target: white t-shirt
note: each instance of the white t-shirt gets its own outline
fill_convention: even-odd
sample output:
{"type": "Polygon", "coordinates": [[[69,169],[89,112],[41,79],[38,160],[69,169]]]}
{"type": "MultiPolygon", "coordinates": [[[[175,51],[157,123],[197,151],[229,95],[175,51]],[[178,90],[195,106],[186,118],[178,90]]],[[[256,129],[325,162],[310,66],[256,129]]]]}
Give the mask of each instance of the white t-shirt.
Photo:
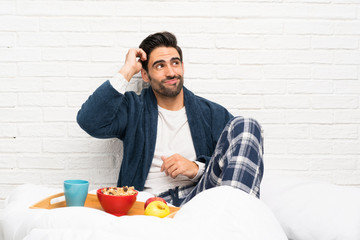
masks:
{"type": "MultiPolygon", "coordinates": [[[[173,111],[167,110],[158,106],[158,118],[157,135],[154,156],[144,188],[144,190],[155,195],[177,186],[183,186],[188,185],[197,180],[202,176],[205,168],[205,164],[201,162],[196,161],[196,155],[186,114],[185,107],[177,111],[173,111]],[[189,178],[183,175],[179,175],[174,179],[160,171],[163,162],[161,156],[168,157],[176,153],[177,153],[191,161],[195,161],[199,168],[197,175],[192,179],[189,178]]],[[[120,93],[124,93],[128,82],[123,77],[121,74],[117,74],[110,82],[114,88],[118,90],[120,93]]]]}

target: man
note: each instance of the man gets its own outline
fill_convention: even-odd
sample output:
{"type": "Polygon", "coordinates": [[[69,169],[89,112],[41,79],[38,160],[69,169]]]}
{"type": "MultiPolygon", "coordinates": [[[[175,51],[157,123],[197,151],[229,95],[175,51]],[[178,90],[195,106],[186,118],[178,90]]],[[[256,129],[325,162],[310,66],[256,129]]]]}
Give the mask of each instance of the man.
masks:
{"type": "Polygon", "coordinates": [[[129,50],[126,56],[125,63],[116,77],[102,84],[83,105],[78,114],[77,119],[80,126],[90,135],[99,138],[120,138],[123,142],[124,150],[123,158],[118,180],[118,186],[134,186],[138,190],[148,191],[161,197],[176,206],[180,206],[188,201],[198,193],[209,188],[222,185],[229,185],[243,190],[258,197],[260,193],[260,184],[263,173],[263,146],[260,126],[255,120],[239,117],[234,117],[222,106],[195,95],[183,86],[184,80],[184,68],[182,52],[174,35],[168,32],[162,32],[153,34],[144,39],[138,48],[129,50]],[[144,81],[151,85],[138,95],[133,92],[125,92],[126,85],[134,75],[140,71],[144,81]]]}

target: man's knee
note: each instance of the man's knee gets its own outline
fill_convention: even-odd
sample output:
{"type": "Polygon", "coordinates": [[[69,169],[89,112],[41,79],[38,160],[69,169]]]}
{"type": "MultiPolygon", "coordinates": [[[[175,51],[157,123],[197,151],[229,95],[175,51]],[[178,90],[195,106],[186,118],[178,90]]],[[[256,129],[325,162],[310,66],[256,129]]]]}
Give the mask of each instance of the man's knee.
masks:
{"type": "Polygon", "coordinates": [[[252,133],[260,138],[262,137],[263,130],[260,124],[256,119],[248,117],[237,116],[235,117],[229,121],[229,127],[233,129],[237,129],[237,131],[246,132],[252,133]]]}

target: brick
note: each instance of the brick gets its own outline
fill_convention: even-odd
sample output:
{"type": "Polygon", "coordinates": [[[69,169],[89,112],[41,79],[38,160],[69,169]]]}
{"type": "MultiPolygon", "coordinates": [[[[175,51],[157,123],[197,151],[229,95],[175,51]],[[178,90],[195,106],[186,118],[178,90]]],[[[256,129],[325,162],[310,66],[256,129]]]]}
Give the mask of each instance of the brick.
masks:
{"type": "Polygon", "coordinates": [[[284,51],[240,51],[238,54],[238,60],[239,64],[286,64],[287,62],[287,53],[284,51]]]}
{"type": "Polygon", "coordinates": [[[298,172],[302,170],[303,171],[308,170],[310,167],[309,161],[303,158],[299,159],[298,157],[284,156],[275,155],[271,156],[271,155],[266,157],[266,164],[267,172],[270,170],[286,170],[287,172],[290,170],[296,171],[298,172]]]}
{"type": "Polygon", "coordinates": [[[316,4],[312,4],[312,5],[308,7],[307,17],[309,18],[332,19],[332,18],[337,19],[355,19],[357,14],[356,12],[356,8],[350,5],[330,4],[332,5],[316,4]]]}
{"type": "Polygon", "coordinates": [[[238,88],[235,90],[239,93],[246,94],[285,94],[286,92],[286,82],[284,81],[263,80],[259,81],[238,81],[238,88]]]}
{"type": "MultiPolygon", "coordinates": [[[[16,156],[12,155],[10,155],[2,154],[2,158],[0,158],[0,169],[12,169],[17,167],[16,156]]],[[[0,196],[1,198],[1,194],[0,196]]]]}
{"type": "Polygon", "coordinates": [[[14,124],[13,123],[7,124],[2,123],[0,126],[0,138],[16,138],[18,135],[17,130],[17,126],[14,124]]]}
{"type": "Polygon", "coordinates": [[[18,33],[18,44],[19,46],[30,47],[61,47],[66,46],[67,42],[65,37],[64,34],[56,33],[48,33],[39,32],[35,33],[18,33]]]}
{"type": "MultiPolygon", "coordinates": [[[[265,19],[267,20],[260,20],[254,19],[256,20],[240,20],[236,22],[235,26],[235,31],[236,33],[247,34],[270,34],[272,35],[277,34],[281,34],[283,31],[283,22],[279,20],[265,19]]],[[[232,33],[234,30],[233,31],[229,30],[231,31],[226,31],[232,33]]],[[[229,29],[231,26],[230,24],[229,29]]]]}
{"type": "Polygon", "coordinates": [[[302,79],[300,78],[306,79],[310,78],[311,71],[311,67],[306,65],[276,65],[272,66],[268,65],[270,66],[264,66],[264,75],[269,79],[302,79]]]}
{"type": "Polygon", "coordinates": [[[184,67],[185,77],[185,84],[187,84],[192,81],[186,79],[194,79],[192,78],[199,79],[205,79],[207,80],[211,79],[215,77],[215,73],[216,71],[213,65],[199,64],[189,64],[185,63],[184,67]]]}
{"type": "Polygon", "coordinates": [[[337,50],[334,55],[334,63],[337,64],[347,64],[351,65],[356,64],[360,64],[360,53],[357,51],[350,51],[352,50],[347,51],[343,51],[337,50]]]}
{"type": "Polygon", "coordinates": [[[190,18],[186,18],[183,23],[187,26],[188,26],[188,31],[192,34],[190,35],[197,34],[201,34],[226,33],[231,33],[235,31],[233,30],[239,31],[239,29],[235,28],[234,29],[234,25],[238,27],[238,20],[234,19],[228,19],[216,18],[204,19],[200,18],[196,19],[197,23],[198,24],[193,24],[194,20],[194,19],[190,18]]]}
{"type": "Polygon", "coordinates": [[[219,79],[247,79],[245,80],[252,79],[261,79],[263,76],[262,68],[258,66],[232,66],[226,65],[224,66],[217,66],[216,71],[216,77],[219,79]]]}
{"type": "Polygon", "coordinates": [[[119,68],[113,64],[90,63],[82,64],[78,63],[74,63],[74,64],[69,65],[68,70],[69,68],[69,76],[74,77],[105,77],[109,78],[113,76],[113,74],[117,72],[119,68]]]}
{"type": "Polygon", "coordinates": [[[316,21],[307,19],[306,21],[302,20],[286,20],[284,24],[284,32],[288,34],[304,34],[302,35],[309,34],[327,35],[335,33],[334,32],[334,23],[325,21],[321,21],[317,20],[316,21]]]}
{"type": "Polygon", "coordinates": [[[263,44],[263,38],[259,36],[235,36],[233,34],[229,35],[222,35],[218,37],[216,37],[215,42],[215,44],[217,48],[233,49],[257,49],[262,48],[263,44]]]}
{"type": "Polygon", "coordinates": [[[356,168],[356,158],[352,157],[348,157],[328,156],[324,156],[326,157],[322,157],[311,159],[310,162],[311,166],[311,170],[340,170],[338,169],[347,170],[351,170],[356,168]]]}
{"type": "Polygon", "coordinates": [[[92,47],[96,46],[103,47],[111,47],[115,44],[116,40],[116,35],[113,33],[105,33],[101,34],[95,33],[83,33],[79,32],[81,33],[69,33],[64,36],[65,37],[67,46],[78,47],[78,46],[85,47],[83,46],[92,47]]]}
{"type": "Polygon", "coordinates": [[[64,64],[60,63],[22,63],[20,64],[19,65],[19,70],[20,76],[24,76],[35,77],[35,76],[40,77],[45,77],[66,76],[67,74],[67,66],[64,62],[64,64]]]}
{"type": "Polygon", "coordinates": [[[299,141],[288,141],[286,145],[288,152],[292,154],[306,154],[304,155],[311,154],[331,154],[332,152],[332,143],[326,140],[305,140],[307,141],[301,140],[297,140],[299,141]]]}
{"type": "Polygon", "coordinates": [[[29,61],[36,62],[41,60],[41,54],[40,50],[36,49],[29,49],[19,48],[13,49],[7,48],[9,49],[0,49],[0,62],[16,62],[23,61],[21,62],[29,61]]]}
{"type": "Polygon", "coordinates": [[[20,93],[19,96],[19,106],[66,106],[67,94],[65,93],[20,93]]]}
{"type": "Polygon", "coordinates": [[[360,123],[360,111],[356,110],[337,110],[335,111],[334,112],[334,119],[335,123],[360,123]]]}
{"type": "Polygon", "coordinates": [[[219,95],[221,94],[215,95],[206,94],[202,94],[200,95],[208,99],[224,106],[225,107],[230,108],[251,109],[258,109],[263,107],[263,104],[261,96],[254,96],[246,95],[248,96],[234,95],[219,95]]]}
{"type": "Polygon", "coordinates": [[[66,127],[64,123],[56,124],[43,123],[37,124],[29,124],[25,123],[27,124],[19,124],[18,126],[19,136],[24,137],[62,137],[66,136],[66,127]]]}
{"type": "Polygon", "coordinates": [[[301,109],[301,108],[305,109],[310,107],[310,98],[306,96],[287,96],[281,95],[283,96],[265,96],[264,99],[264,107],[268,109],[276,108],[301,109]]]}
{"type": "Polygon", "coordinates": [[[237,53],[233,51],[225,50],[206,50],[201,49],[197,50],[189,50],[188,52],[187,61],[189,61],[189,63],[193,63],[218,64],[235,64],[237,60],[237,53]]]}
{"type": "Polygon", "coordinates": [[[76,108],[67,108],[59,107],[57,108],[45,108],[43,109],[44,121],[49,122],[71,122],[76,121],[76,116],[78,109],[76,108]]]}
{"type": "Polygon", "coordinates": [[[120,143],[112,139],[108,140],[90,138],[92,139],[80,139],[82,140],[74,139],[71,142],[67,139],[44,139],[43,144],[43,151],[47,153],[106,153],[113,152],[115,147],[120,143]]]}
{"type": "Polygon", "coordinates": [[[40,18],[40,31],[47,32],[86,32],[90,31],[91,19],[77,18],[63,18],[65,17],[60,18],[54,17],[56,18],[40,18]]]}
{"type": "Polygon", "coordinates": [[[356,125],[342,125],[336,124],[338,125],[314,125],[310,126],[310,128],[311,138],[318,139],[356,139],[359,137],[358,130],[356,125]]]}
{"type": "Polygon", "coordinates": [[[41,109],[37,108],[0,108],[0,122],[40,122],[42,119],[42,113],[41,109]]]}
{"type": "Polygon", "coordinates": [[[22,15],[45,16],[113,16],[115,7],[114,3],[108,2],[91,2],[63,1],[53,1],[49,2],[37,1],[32,1],[30,2],[22,2],[18,7],[18,13],[22,15]]]}
{"type": "Polygon", "coordinates": [[[359,39],[356,37],[339,37],[317,36],[313,36],[311,40],[311,45],[313,49],[357,49],[359,45],[359,39]]]}
{"type": "Polygon", "coordinates": [[[282,81],[244,81],[224,79],[220,81],[213,80],[213,81],[209,80],[201,81],[186,81],[186,85],[190,87],[191,90],[200,93],[217,93],[221,94],[225,92],[234,94],[238,93],[247,94],[254,94],[252,95],[261,94],[278,94],[286,92],[286,82],[282,81]]]}
{"type": "Polygon", "coordinates": [[[329,64],[333,63],[334,59],[334,53],[330,51],[313,50],[309,51],[300,50],[296,51],[288,51],[286,52],[287,56],[284,58],[286,59],[288,63],[297,64],[311,64],[315,63],[325,64],[329,64]]]}
{"type": "Polygon", "coordinates": [[[17,94],[15,93],[4,93],[0,95],[0,107],[15,107],[17,104],[17,94]]]}
{"type": "Polygon", "coordinates": [[[34,31],[38,31],[39,27],[38,26],[38,19],[33,17],[12,16],[0,16],[0,22],[2,23],[0,26],[0,31],[9,31],[13,32],[14,31],[29,32],[34,31]]]}
{"type": "Polygon", "coordinates": [[[41,139],[36,139],[32,138],[26,139],[11,138],[9,139],[0,139],[0,143],[1,147],[0,149],[0,153],[15,153],[13,152],[20,153],[27,153],[40,152],[41,150],[42,142],[41,144],[41,139]]]}
{"type": "Polygon", "coordinates": [[[340,21],[335,23],[335,27],[334,32],[336,35],[340,35],[349,34],[349,35],[360,34],[360,21],[343,21],[345,22],[340,21]]]}
{"type": "Polygon", "coordinates": [[[328,94],[333,92],[333,82],[329,80],[319,80],[315,81],[303,80],[290,80],[292,81],[288,81],[288,93],[293,94],[328,94]]]}
{"type": "Polygon", "coordinates": [[[136,18],[105,18],[107,19],[101,18],[103,19],[92,19],[90,27],[91,31],[100,32],[136,32],[140,30],[140,26],[141,22],[136,18]]]}
{"type": "Polygon", "coordinates": [[[217,37],[212,34],[198,34],[195,33],[191,34],[181,34],[177,35],[178,40],[179,44],[183,50],[186,48],[193,48],[208,49],[215,48],[215,42],[216,38],[217,37]]]}
{"type": "Polygon", "coordinates": [[[315,65],[312,69],[312,75],[314,79],[337,79],[346,80],[357,79],[358,77],[358,67],[354,66],[340,66],[338,65],[334,66],[328,65],[330,66],[315,65]]]}
{"type": "Polygon", "coordinates": [[[0,79],[1,83],[0,93],[1,92],[34,92],[32,91],[38,92],[42,90],[42,80],[38,78],[17,78],[15,79],[0,79]]]}
{"type": "Polygon", "coordinates": [[[103,169],[107,170],[111,169],[115,169],[119,170],[119,169],[116,163],[116,157],[112,154],[93,154],[91,155],[84,155],[71,157],[66,159],[68,163],[67,162],[67,167],[71,169],[103,169]]]}
{"type": "Polygon", "coordinates": [[[27,154],[22,156],[17,160],[19,168],[20,169],[31,169],[40,170],[44,169],[46,171],[53,169],[65,169],[66,162],[67,157],[59,155],[54,155],[40,154],[34,153],[36,154],[27,154]]]}
{"type": "Polygon", "coordinates": [[[14,14],[16,10],[16,6],[15,2],[9,1],[9,0],[7,1],[1,1],[0,4],[0,14],[3,15],[10,15],[14,14]]]}
{"type": "Polygon", "coordinates": [[[150,34],[155,32],[144,33],[144,32],[135,33],[131,32],[117,32],[115,36],[114,46],[129,49],[127,48],[131,48],[138,47],[142,40],[148,36],[150,34]]]}
{"type": "Polygon", "coordinates": [[[91,57],[90,57],[93,62],[113,62],[120,63],[121,61],[121,65],[124,63],[126,54],[127,54],[128,49],[124,50],[126,49],[108,48],[92,48],[91,51],[91,57]]]}
{"type": "Polygon", "coordinates": [[[0,33],[0,47],[4,47],[9,48],[16,46],[15,45],[16,38],[15,33],[0,33]]]}
{"type": "Polygon", "coordinates": [[[360,3],[360,1],[358,0],[332,0],[332,2],[342,4],[346,3],[344,4],[348,4],[347,3],[351,4],[356,3],[354,4],[359,3],[360,3]]]}
{"type": "Polygon", "coordinates": [[[359,97],[357,96],[315,96],[311,98],[312,103],[312,107],[315,109],[353,109],[358,108],[359,104],[359,97]]]}
{"type": "Polygon", "coordinates": [[[309,127],[305,125],[293,125],[273,124],[265,124],[262,126],[264,130],[265,128],[264,134],[264,138],[267,139],[305,139],[309,137],[309,127]]]}
{"type": "Polygon", "coordinates": [[[338,94],[358,94],[360,91],[360,82],[357,80],[349,80],[347,81],[341,80],[337,81],[334,81],[334,92],[338,94]]]}
{"type": "Polygon", "coordinates": [[[16,64],[12,63],[0,63],[0,78],[3,77],[15,77],[17,74],[17,68],[16,64]]]}
{"type": "Polygon", "coordinates": [[[65,47],[67,48],[47,48],[42,50],[42,59],[48,61],[89,61],[91,58],[90,49],[82,48],[74,48],[68,47],[70,48],[65,47]]]}
{"type": "Polygon", "coordinates": [[[25,170],[21,171],[17,170],[8,170],[4,171],[0,171],[0,176],[1,174],[2,178],[0,178],[0,184],[7,184],[11,183],[12,185],[21,184],[31,183],[36,184],[36,183],[39,184],[41,183],[41,178],[40,174],[34,174],[34,172],[30,172],[25,170]]]}
{"type": "Polygon", "coordinates": [[[338,184],[351,186],[358,187],[360,186],[360,171],[352,170],[341,170],[343,171],[338,171],[334,173],[333,180],[335,182],[338,184]],[[345,176],[347,177],[344,177],[345,176]]]}
{"type": "Polygon", "coordinates": [[[51,185],[52,187],[56,186],[61,189],[63,188],[63,181],[69,179],[83,179],[88,180],[90,184],[89,187],[90,192],[91,190],[94,182],[93,177],[94,172],[92,171],[86,170],[88,171],[80,170],[67,170],[65,171],[57,169],[46,169],[48,170],[44,170],[39,173],[42,186],[43,185],[51,185]]]}
{"type": "Polygon", "coordinates": [[[360,150],[359,145],[360,147],[360,142],[357,138],[357,140],[344,140],[340,141],[338,140],[334,142],[333,147],[334,151],[333,149],[334,154],[338,154],[342,155],[353,154],[359,155],[360,154],[360,150]]]}
{"type": "Polygon", "coordinates": [[[333,114],[331,110],[318,110],[314,111],[310,110],[296,110],[294,111],[290,110],[285,113],[286,116],[285,116],[287,123],[307,124],[310,123],[321,123],[328,124],[333,122],[333,114]]]}
{"type": "Polygon", "coordinates": [[[45,91],[54,91],[75,92],[86,92],[90,90],[90,88],[89,84],[91,80],[87,78],[48,78],[48,77],[44,80],[43,89],[45,91]]]}
{"type": "Polygon", "coordinates": [[[266,144],[264,144],[264,153],[271,155],[273,154],[280,155],[288,153],[287,152],[287,148],[286,150],[287,143],[285,140],[273,139],[268,139],[267,141],[266,139],[266,144]]]}
{"type": "Polygon", "coordinates": [[[269,124],[274,124],[285,123],[285,115],[284,111],[276,110],[268,110],[264,109],[256,110],[244,110],[236,109],[231,111],[231,113],[235,116],[245,116],[254,118],[258,120],[259,122],[269,124]]]}
{"type": "Polygon", "coordinates": [[[264,38],[264,45],[265,49],[309,49],[310,47],[310,37],[306,36],[268,36],[264,38]]]}

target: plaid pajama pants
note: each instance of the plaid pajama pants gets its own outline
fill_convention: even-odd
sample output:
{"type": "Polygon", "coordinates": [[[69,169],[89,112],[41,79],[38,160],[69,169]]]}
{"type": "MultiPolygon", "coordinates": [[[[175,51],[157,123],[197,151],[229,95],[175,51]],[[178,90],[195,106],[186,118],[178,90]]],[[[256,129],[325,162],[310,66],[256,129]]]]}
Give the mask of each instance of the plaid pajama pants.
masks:
{"type": "Polygon", "coordinates": [[[227,123],[219,139],[217,145],[208,165],[203,175],[198,182],[188,186],[174,188],[158,195],[163,198],[168,202],[176,206],[181,206],[193,198],[197,194],[207,189],[218,186],[225,185],[234,187],[260,198],[260,184],[262,179],[264,167],[263,166],[263,140],[261,127],[256,120],[250,118],[236,117],[227,123]]]}

